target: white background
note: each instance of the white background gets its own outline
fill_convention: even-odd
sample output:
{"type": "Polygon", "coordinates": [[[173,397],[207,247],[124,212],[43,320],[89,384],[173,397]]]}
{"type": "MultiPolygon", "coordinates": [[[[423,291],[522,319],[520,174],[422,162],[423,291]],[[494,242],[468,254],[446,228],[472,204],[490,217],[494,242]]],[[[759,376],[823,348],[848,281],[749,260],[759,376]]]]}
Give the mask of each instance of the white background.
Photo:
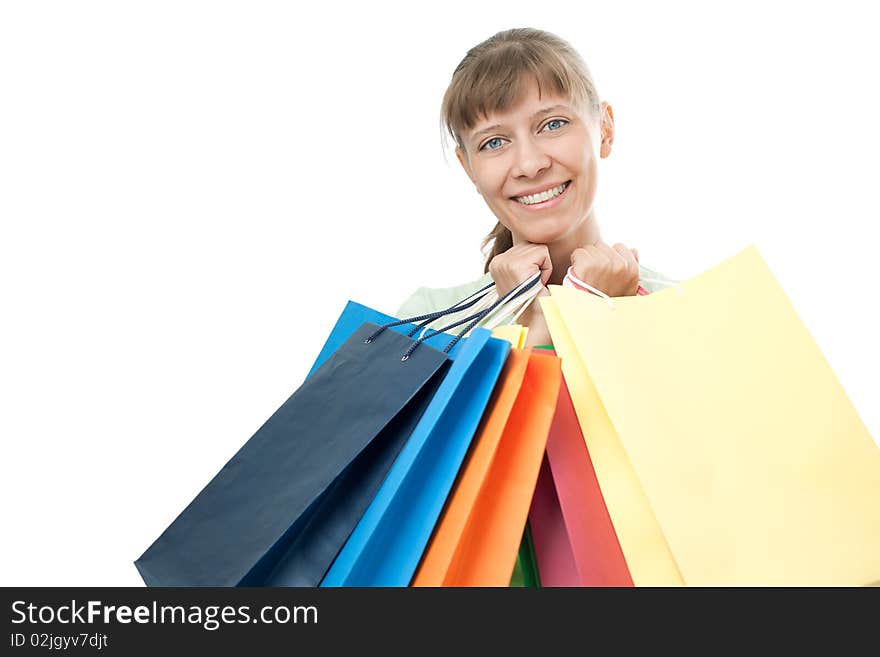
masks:
{"type": "Polygon", "coordinates": [[[0,440],[0,493],[3,533],[0,585],[140,585],[133,562],[244,442],[299,385],[347,298],[392,313],[417,286],[448,286],[470,281],[483,273],[479,243],[495,222],[450,153],[443,159],[438,106],[452,72],[469,47],[504,28],[527,26],[547,29],[569,40],[588,61],[602,98],[613,105],[617,130],[612,157],[602,161],[596,209],[605,240],[638,247],[643,264],[675,277],[692,277],[755,242],[843,384],[875,440],[880,437],[877,248],[880,99],[875,77],[880,48],[868,3],[711,3],[555,2],[377,3],[153,2],[5,2],[0,7],[0,440]]]}

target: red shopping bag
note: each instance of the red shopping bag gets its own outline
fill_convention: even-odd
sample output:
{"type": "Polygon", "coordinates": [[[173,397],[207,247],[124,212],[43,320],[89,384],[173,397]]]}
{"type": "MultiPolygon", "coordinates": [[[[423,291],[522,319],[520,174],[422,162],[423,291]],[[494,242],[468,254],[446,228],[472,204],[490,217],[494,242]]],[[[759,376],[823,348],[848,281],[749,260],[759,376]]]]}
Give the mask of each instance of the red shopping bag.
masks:
{"type": "Polygon", "coordinates": [[[546,468],[542,468],[543,479],[539,480],[529,517],[538,564],[543,586],[633,586],[632,580],[601,492],[567,386],[563,380],[546,448],[546,468]]]}

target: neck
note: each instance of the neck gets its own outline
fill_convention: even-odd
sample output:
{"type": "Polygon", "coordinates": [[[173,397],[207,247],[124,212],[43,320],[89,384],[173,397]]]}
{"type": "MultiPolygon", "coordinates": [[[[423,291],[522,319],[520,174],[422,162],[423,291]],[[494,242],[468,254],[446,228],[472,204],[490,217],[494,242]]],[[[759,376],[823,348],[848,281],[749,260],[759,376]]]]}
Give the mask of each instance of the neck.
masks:
{"type": "MultiPolygon", "coordinates": [[[[561,285],[571,262],[571,253],[576,249],[589,244],[594,244],[601,239],[600,233],[594,210],[592,208],[586,218],[570,231],[559,239],[547,244],[553,268],[548,284],[561,285]]],[[[525,241],[517,235],[513,234],[513,245],[525,241]]]]}

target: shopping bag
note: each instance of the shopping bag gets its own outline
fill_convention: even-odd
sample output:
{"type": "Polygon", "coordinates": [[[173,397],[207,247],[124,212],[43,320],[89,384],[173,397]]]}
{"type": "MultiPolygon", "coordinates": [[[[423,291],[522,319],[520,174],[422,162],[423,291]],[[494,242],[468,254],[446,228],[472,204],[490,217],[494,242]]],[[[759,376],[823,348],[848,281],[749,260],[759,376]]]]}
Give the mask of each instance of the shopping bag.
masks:
{"type": "Polygon", "coordinates": [[[467,457],[435,529],[412,582],[411,586],[443,586],[445,574],[454,555],[458,539],[462,536],[467,522],[468,512],[479,492],[482,481],[520,391],[529,361],[529,350],[512,349],[508,356],[467,457]],[[475,471],[479,478],[474,477],[475,471]]]}
{"type": "Polygon", "coordinates": [[[416,341],[395,331],[384,331],[367,343],[379,326],[367,323],[360,327],[314,372],[245,444],[135,563],[146,583],[152,586],[233,586],[264,582],[293,536],[308,523],[311,507],[330,485],[446,364],[448,355],[424,343],[413,351],[416,341]],[[402,355],[409,352],[408,360],[402,362],[402,355]]]}
{"type": "MultiPolygon", "coordinates": [[[[445,369],[441,369],[412,399],[402,413],[398,414],[332,483],[310,509],[308,520],[295,536],[290,537],[275,565],[260,584],[267,586],[318,586],[344,543],[374,496],[404,444],[420,419],[442,380],[445,369]]],[[[384,324],[396,322],[395,318],[353,301],[348,301],[309,372],[308,378],[347,340],[365,323],[384,324]]],[[[389,327],[392,331],[410,334],[415,325],[407,323],[389,327]]],[[[460,341],[449,351],[449,357],[453,358],[464,341],[460,341]]]]}
{"type": "Polygon", "coordinates": [[[529,521],[536,563],[540,573],[543,587],[577,587],[583,585],[572,550],[571,542],[562,512],[550,469],[545,455],[543,459],[529,513],[529,521]]]}
{"type": "Polygon", "coordinates": [[[645,296],[604,300],[553,286],[550,297],[585,369],[619,438],[687,585],[863,585],[880,581],[880,452],[824,357],[754,245],[682,285],[645,296]]]}
{"type": "MultiPolygon", "coordinates": [[[[561,290],[591,301],[598,298],[577,290],[551,285],[551,296],[541,297],[540,302],[556,353],[561,357],[563,375],[609,516],[612,522],[634,586],[682,586],[683,580],[658,522],[613,425],[599,397],[576,347],[568,326],[561,316],[556,305],[561,290]]],[[[630,407],[636,412],[642,399],[634,396],[630,399],[630,407]]],[[[651,299],[655,294],[635,297],[640,300],[651,299]]]]}
{"type": "Polygon", "coordinates": [[[504,389],[487,415],[434,534],[413,581],[413,586],[507,586],[515,563],[556,403],[561,380],[560,360],[550,353],[527,349],[512,351],[508,359],[513,369],[520,367],[524,373],[516,377],[522,383],[513,390],[504,389]]]}
{"type": "MultiPolygon", "coordinates": [[[[529,529],[527,524],[522,537],[513,572],[509,583],[509,587],[540,587],[540,580],[535,561],[533,547],[529,529]]],[[[528,332],[528,327],[512,324],[496,327],[492,332],[493,337],[508,340],[514,349],[520,349],[524,348],[528,332]]]]}
{"type": "Polygon", "coordinates": [[[520,545],[514,570],[510,579],[509,587],[520,588],[542,588],[540,576],[537,565],[534,546],[531,535],[530,527],[527,521],[520,545]]]}
{"type": "Polygon", "coordinates": [[[576,563],[580,586],[632,586],[633,582],[601,492],[567,385],[563,382],[546,447],[547,474],[553,481],[548,485],[557,501],[572,557],[576,563]]]}
{"type": "Polygon", "coordinates": [[[492,331],[492,336],[497,338],[506,340],[511,343],[512,348],[517,349],[523,349],[528,332],[528,327],[516,324],[509,324],[496,327],[492,331]]]}
{"type": "MultiPolygon", "coordinates": [[[[522,537],[513,572],[510,579],[509,587],[541,587],[540,578],[537,568],[532,540],[529,527],[527,523],[522,537]]],[[[519,349],[524,348],[528,332],[528,327],[513,324],[498,326],[493,331],[493,337],[510,340],[513,349],[519,349]]]]}
{"type": "Polygon", "coordinates": [[[382,485],[324,578],[321,586],[407,586],[410,581],[438,517],[510,350],[510,342],[491,337],[490,330],[479,328],[474,330],[455,358],[422,418],[396,459],[382,485]]]}
{"type": "MultiPolygon", "coordinates": [[[[307,525],[290,541],[275,567],[261,584],[268,586],[317,586],[320,582],[378,490],[394,461],[436,392],[443,377],[438,372],[410,403],[406,412],[396,417],[336,480],[313,506],[307,525]]],[[[309,376],[344,342],[365,322],[386,325],[392,330],[409,335],[414,334],[417,328],[413,323],[401,323],[395,318],[353,301],[349,301],[337,321],[310,371],[309,376]]],[[[495,328],[493,333],[507,336],[516,343],[521,343],[525,329],[517,324],[495,328]]],[[[468,339],[463,337],[450,348],[448,355],[452,361],[468,339]]],[[[449,309],[429,314],[431,319],[440,319],[454,310],[449,309]]],[[[466,299],[451,308],[467,306],[466,299]]],[[[431,339],[443,341],[444,337],[440,335],[431,339]]]]}
{"type": "MultiPolygon", "coordinates": [[[[537,569],[532,541],[529,528],[527,523],[522,537],[513,572],[509,583],[509,587],[540,587],[540,579],[537,569]]],[[[496,326],[492,331],[493,337],[508,340],[514,349],[523,349],[528,333],[528,327],[515,324],[496,326]]]]}

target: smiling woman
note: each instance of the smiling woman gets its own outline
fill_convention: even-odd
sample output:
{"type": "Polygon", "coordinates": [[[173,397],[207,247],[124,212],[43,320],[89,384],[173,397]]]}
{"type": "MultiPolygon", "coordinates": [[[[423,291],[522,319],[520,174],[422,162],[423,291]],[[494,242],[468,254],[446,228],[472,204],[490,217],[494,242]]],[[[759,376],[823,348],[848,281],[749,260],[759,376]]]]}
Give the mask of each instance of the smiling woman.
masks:
{"type": "MultiPolygon", "coordinates": [[[[442,103],[442,122],[455,143],[456,157],[498,222],[482,245],[489,250],[482,278],[452,288],[419,288],[397,311],[398,317],[410,317],[446,308],[493,281],[501,297],[540,271],[542,288],[539,296],[548,294],[547,284],[562,284],[568,272],[592,288],[610,296],[636,295],[675,282],[641,265],[637,250],[621,244],[610,246],[602,241],[593,203],[597,188],[599,161],[610,156],[614,139],[614,118],[611,104],[600,100],[585,62],[569,43],[554,35],[537,29],[523,28],[500,32],[471,49],[456,68],[442,103]]],[[[539,303],[532,303],[516,321],[529,327],[527,345],[552,344],[539,303]]]]}

